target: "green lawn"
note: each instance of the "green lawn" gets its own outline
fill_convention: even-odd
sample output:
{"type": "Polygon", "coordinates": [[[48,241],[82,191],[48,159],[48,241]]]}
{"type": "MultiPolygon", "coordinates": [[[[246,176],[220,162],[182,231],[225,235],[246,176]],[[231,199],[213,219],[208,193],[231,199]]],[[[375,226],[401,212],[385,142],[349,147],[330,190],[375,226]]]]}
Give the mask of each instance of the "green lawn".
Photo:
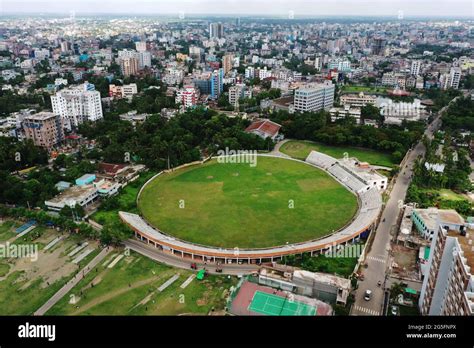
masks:
{"type": "Polygon", "coordinates": [[[212,161],[205,164],[184,169],[158,177],[145,188],[139,200],[139,207],[143,215],[149,222],[167,233],[182,239],[201,244],[232,248],[265,247],[305,241],[323,236],[342,227],[353,217],[357,210],[357,201],[356,197],[323,171],[299,162],[277,158],[259,157],[257,165],[251,168],[249,164],[222,164],[212,161]]]}
{"type": "Polygon", "coordinates": [[[16,234],[14,231],[14,229],[19,227],[21,224],[14,221],[4,221],[4,222],[0,224],[0,242],[4,242],[15,236],[16,234]]]}
{"type": "Polygon", "coordinates": [[[387,88],[385,87],[378,87],[358,86],[343,86],[341,90],[342,92],[353,93],[358,93],[362,92],[367,93],[372,93],[383,94],[387,92],[387,88]]]}
{"type": "Polygon", "coordinates": [[[466,198],[466,197],[455,192],[449,189],[441,189],[437,192],[439,192],[441,198],[445,200],[458,201],[465,200],[466,198]]]}
{"type": "Polygon", "coordinates": [[[46,314],[51,315],[164,315],[195,314],[207,315],[213,308],[215,312],[224,310],[226,296],[231,286],[236,284],[236,278],[224,276],[207,276],[201,281],[194,279],[184,290],[179,287],[191,275],[191,271],[169,267],[163,264],[157,263],[141,255],[133,252],[121,260],[111,269],[104,266],[104,262],[115,257],[118,253],[109,256],[97,267],[97,271],[91,272],[46,314]],[[180,276],[172,285],[160,292],[156,289],[176,274],[180,276]],[[70,303],[71,295],[75,296],[76,300],[75,304],[70,303]]]}
{"type": "Polygon", "coordinates": [[[294,158],[304,160],[312,150],[327,154],[338,159],[339,159],[344,157],[344,153],[348,153],[348,157],[356,157],[361,161],[368,162],[373,165],[377,165],[391,167],[397,164],[393,162],[390,154],[377,151],[376,150],[345,146],[337,147],[339,146],[331,146],[308,141],[293,141],[293,140],[285,143],[281,146],[280,151],[294,158]]]}

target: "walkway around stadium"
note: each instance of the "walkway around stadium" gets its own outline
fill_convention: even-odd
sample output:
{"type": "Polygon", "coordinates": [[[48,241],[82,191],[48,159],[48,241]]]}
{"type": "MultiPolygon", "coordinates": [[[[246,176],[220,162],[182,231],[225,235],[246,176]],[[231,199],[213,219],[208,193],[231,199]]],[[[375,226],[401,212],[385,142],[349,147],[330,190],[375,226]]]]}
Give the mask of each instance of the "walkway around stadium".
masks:
{"type": "MultiPolygon", "coordinates": [[[[358,240],[362,233],[370,232],[376,224],[382,205],[381,193],[374,187],[369,187],[351,172],[342,169],[339,161],[329,156],[313,151],[305,161],[288,158],[290,160],[302,162],[323,170],[356,195],[359,201],[359,210],[349,224],[334,233],[318,239],[304,242],[259,249],[231,249],[219,248],[195,244],[169,236],[149,224],[139,215],[121,211],[119,215],[123,222],[133,230],[137,239],[155,248],[158,252],[155,259],[160,259],[160,255],[167,255],[179,258],[186,263],[179,263],[180,267],[188,268],[193,263],[204,265],[219,265],[224,273],[223,266],[232,264],[239,265],[257,265],[261,263],[277,261],[288,255],[307,253],[318,254],[338,245],[343,245],[353,243],[358,240]]],[[[164,263],[170,263],[169,257],[162,257],[164,263]]],[[[155,177],[152,177],[141,189],[139,196],[143,189],[155,177]]],[[[259,156],[280,157],[278,156],[260,154],[259,156]]],[[[248,269],[245,273],[250,273],[248,269]]]]}

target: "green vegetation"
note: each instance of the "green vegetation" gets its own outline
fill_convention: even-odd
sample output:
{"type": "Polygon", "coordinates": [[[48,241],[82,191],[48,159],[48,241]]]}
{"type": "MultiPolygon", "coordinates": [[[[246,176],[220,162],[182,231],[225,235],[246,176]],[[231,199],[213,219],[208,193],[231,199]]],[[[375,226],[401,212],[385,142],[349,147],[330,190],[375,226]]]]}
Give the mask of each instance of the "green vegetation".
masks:
{"type": "MultiPolygon", "coordinates": [[[[197,314],[206,315],[210,312],[218,312],[222,314],[225,306],[225,299],[230,287],[236,283],[236,277],[229,278],[222,276],[207,275],[201,282],[195,279],[183,290],[179,287],[193,272],[169,267],[132,252],[112,268],[107,268],[103,263],[97,267],[97,270],[91,272],[46,314],[51,315],[162,315],[197,314]],[[161,292],[156,289],[177,273],[180,277],[171,285],[161,292]],[[70,301],[72,294],[76,299],[76,303],[71,305],[70,301]]],[[[117,254],[106,257],[105,262],[112,260],[117,254]]]]}
{"type": "Polygon", "coordinates": [[[469,98],[459,98],[447,109],[442,118],[443,124],[443,129],[454,130],[465,130],[474,131],[474,101],[469,98]]]}
{"type": "Polygon", "coordinates": [[[425,126],[422,122],[403,122],[400,126],[392,125],[384,125],[378,128],[367,125],[356,125],[353,118],[341,119],[332,124],[330,114],[326,111],[290,114],[284,111],[279,111],[270,115],[272,120],[282,125],[282,130],[286,138],[301,140],[309,140],[333,146],[346,146],[368,148],[382,152],[390,153],[394,163],[399,163],[408,149],[421,139],[425,126]]]}
{"type": "Polygon", "coordinates": [[[281,146],[280,151],[294,158],[305,160],[311,151],[317,151],[329,155],[338,159],[343,158],[346,152],[351,157],[357,157],[360,161],[369,162],[370,164],[391,167],[396,165],[389,154],[373,150],[346,146],[330,146],[318,143],[307,141],[288,141],[281,146]]]}
{"type": "Polygon", "coordinates": [[[445,209],[454,209],[464,216],[471,215],[472,211],[472,203],[458,192],[468,192],[471,188],[469,176],[471,169],[467,151],[463,148],[458,148],[452,138],[449,132],[443,134],[438,132],[432,141],[425,139],[426,154],[424,159],[419,159],[415,162],[413,179],[407,191],[406,202],[417,202],[421,208],[425,208],[435,206],[445,209]],[[433,164],[445,164],[443,172],[437,172],[431,169],[427,169],[426,163],[433,164]]]}
{"type": "Polygon", "coordinates": [[[303,256],[295,255],[284,257],[281,263],[291,266],[298,267],[313,272],[318,272],[334,274],[338,275],[342,277],[349,278],[353,272],[357,264],[358,258],[356,257],[328,257],[325,255],[320,255],[312,257],[308,254],[303,254],[303,256]]]}
{"type": "Polygon", "coordinates": [[[388,91],[386,87],[380,87],[362,86],[358,86],[346,85],[341,88],[341,92],[346,93],[358,93],[363,92],[369,94],[384,94],[388,91]]]}
{"type": "MultiPolygon", "coordinates": [[[[198,108],[176,116],[169,121],[157,114],[153,115],[142,124],[135,127],[129,122],[120,120],[116,111],[105,115],[104,119],[93,123],[81,124],[80,133],[90,139],[96,139],[101,150],[98,155],[106,161],[114,163],[123,163],[125,154],[129,154],[148,167],[154,170],[166,169],[169,161],[171,167],[198,160],[205,155],[214,153],[218,150],[228,148],[236,150],[241,149],[263,150],[274,147],[271,139],[264,140],[253,134],[245,133],[244,130],[250,122],[239,118],[231,118],[208,109],[198,108]]],[[[163,104],[158,104],[162,108],[163,104]]]]}
{"type": "Polygon", "coordinates": [[[253,168],[248,164],[220,164],[214,160],[200,166],[195,166],[160,176],[145,188],[139,200],[139,208],[146,219],[161,230],[176,237],[196,243],[224,247],[265,247],[305,241],[323,236],[344,226],[353,216],[357,209],[356,197],[324,172],[308,165],[289,160],[264,157],[258,157],[257,165],[253,168]],[[289,208],[293,202],[295,208],[289,208]]]}

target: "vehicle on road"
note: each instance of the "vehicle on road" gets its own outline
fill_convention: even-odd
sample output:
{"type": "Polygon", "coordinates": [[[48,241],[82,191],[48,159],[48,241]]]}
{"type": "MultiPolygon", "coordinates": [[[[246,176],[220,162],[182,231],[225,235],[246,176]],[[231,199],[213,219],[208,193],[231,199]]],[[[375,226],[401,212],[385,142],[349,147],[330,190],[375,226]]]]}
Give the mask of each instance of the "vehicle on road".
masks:
{"type": "Polygon", "coordinates": [[[377,282],[377,286],[380,287],[382,283],[380,280],[377,282]]]}
{"type": "Polygon", "coordinates": [[[364,296],[364,300],[369,301],[370,301],[370,300],[372,296],[372,291],[370,290],[366,290],[364,296]]]}

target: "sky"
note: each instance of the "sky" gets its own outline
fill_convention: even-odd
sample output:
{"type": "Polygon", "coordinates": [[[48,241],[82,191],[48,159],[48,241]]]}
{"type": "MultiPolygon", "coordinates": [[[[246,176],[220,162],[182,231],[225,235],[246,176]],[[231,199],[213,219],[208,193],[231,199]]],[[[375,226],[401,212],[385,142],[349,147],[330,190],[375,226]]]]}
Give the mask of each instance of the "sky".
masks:
{"type": "Polygon", "coordinates": [[[398,16],[400,12],[405,17],[430,17],[435,16],[450,17],[467,17],[474,18],[474,0],[0,0],[0,14],[19,13],[69,13],[74,10],[76,14],[108,13],[113,14],[180,14],[222,14],[288,16],[290,12],[294,14],[294,18],[311,15],[316,16],[347,16],[351,15],[376,16],[398,16]]]}

